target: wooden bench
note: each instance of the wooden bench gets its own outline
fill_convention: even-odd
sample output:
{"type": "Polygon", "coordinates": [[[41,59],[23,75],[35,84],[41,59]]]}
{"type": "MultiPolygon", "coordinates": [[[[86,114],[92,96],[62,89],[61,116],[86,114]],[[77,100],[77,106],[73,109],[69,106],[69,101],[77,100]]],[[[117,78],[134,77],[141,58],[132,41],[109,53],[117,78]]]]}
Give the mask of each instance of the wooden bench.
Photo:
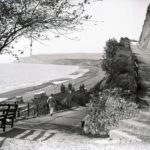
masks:
{"type": "Polygon", "coordinates": [[[2,130],[5,131],[6,125],[10,125],[12,129],[14,123],[14,119],[15,119],[18,106],[17,104],[0,104],[0,116],[1,126],[0,127],[4,129],[2,130]]]}

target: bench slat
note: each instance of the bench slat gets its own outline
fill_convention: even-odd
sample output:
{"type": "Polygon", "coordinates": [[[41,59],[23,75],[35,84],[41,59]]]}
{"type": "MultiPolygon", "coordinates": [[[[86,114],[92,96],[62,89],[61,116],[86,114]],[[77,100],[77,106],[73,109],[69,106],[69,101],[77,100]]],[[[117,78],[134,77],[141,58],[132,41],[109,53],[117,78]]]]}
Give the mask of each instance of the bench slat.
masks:
{"type": "Polygon", "coordinates": [[[18,105],[16,104],[0,104],[0,112],[2,112],[2,114],[0,116],[1,126],[3,129],[4,132],[5,130],[5,126],[7,125],[11,125],[11,127],[13,127],[14,117],[15,119],[17,108],[18,110],[18,105]],[[11,119],[9,123],[7,120],[7,119],[11,119]]]}

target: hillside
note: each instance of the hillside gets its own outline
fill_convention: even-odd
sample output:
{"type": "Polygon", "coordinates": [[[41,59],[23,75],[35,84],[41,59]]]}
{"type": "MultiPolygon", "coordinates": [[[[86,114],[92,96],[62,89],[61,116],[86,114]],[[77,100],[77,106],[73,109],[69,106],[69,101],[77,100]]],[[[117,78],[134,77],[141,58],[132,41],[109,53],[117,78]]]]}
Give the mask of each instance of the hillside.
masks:
{"type": "Polygon", "coordinates": [[[148,50],[149,48],[150,50],[150,6],[149,4],[147,11],[146,16],[143,27],[142,32],[140,37],[139,42],[142,47],[143,48],[148,50]]]}
{"type": "Polygon", "coordinates": [[[93,53],[72,53],[74,54],[70,53],[72,54],[48,54],[34,55],[30,57],[26,57],[20,58],[19,63],[26,63],[43,64],[53,64],[70,65],[95,65],[99,63],[99,61],[102,57],[102,55],[101,54],[93,53]]]}

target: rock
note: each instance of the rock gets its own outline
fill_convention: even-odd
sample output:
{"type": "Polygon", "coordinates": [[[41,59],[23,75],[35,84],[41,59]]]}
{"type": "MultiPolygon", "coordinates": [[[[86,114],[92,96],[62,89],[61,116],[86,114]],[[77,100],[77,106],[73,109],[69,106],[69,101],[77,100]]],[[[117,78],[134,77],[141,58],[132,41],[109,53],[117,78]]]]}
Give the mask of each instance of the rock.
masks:
{"type": "Polygon", "coordinates": [[[143,48],[149,50],[150,48],[150,6],[149,4],[147,11],[146,17],[144,23],[142,31],[139,42],[142,47],[143,48]]]}

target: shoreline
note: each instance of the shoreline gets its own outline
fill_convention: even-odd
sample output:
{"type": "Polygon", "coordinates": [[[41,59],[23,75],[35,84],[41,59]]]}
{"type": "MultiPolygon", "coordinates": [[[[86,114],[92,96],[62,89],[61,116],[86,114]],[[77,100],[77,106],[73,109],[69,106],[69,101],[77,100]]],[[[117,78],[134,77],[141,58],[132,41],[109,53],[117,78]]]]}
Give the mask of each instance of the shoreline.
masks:
{"type": "Polygon", "coordinates": [[[78,76],[80,77],[84,75],[85,73],[89,71],[88,69],[88,71],[83,67],[79,66],[75,66],[79,68],[78,69],[76,72],[76,70],[73,72],[69,74],[65,77],[58,78],[45,81],[44,81],[40,83],[30,84],[30,83],[25,86],[20,86],[19,88],[19,86],[11,89],[5,90],[1,92],[0,93],[0,98],[6,97],[6,95],[9,99],[13,97],[19,92],[21,94],[24,92],[30,92],[32,91],[41,89],[48,86],[60,84],[64,82],[70,81],[70,80],[78,78],[78,76]],[[11,97],[8,95],[12,95],[11,97]],[[18,92],[16,92],[17,90],[18,92]]]}
{"type": "Polygon", "coordinates": [[[26,92],[30,92],[41,89],[45,87],[47,87],[53,85],[53,82],[64,81],[65,80],[69,80],[72,78],[59,78],[61,79],[52,80],[48,82],[45,82],[41,84],[33,86],[29,86],[21,88],[19,88],[12,90],[1,93],[0,94],[0,98],[7,97],[8,99],[8,100],[16,97],[16,95],[21,95],[25,93],[26,92]]]}
{"type": "Polygon", "coordinates": [[[26,102],[30,102],[34,97],[34,93],[40,92],[41,91],[45,91],[47,95],[50,95],[52,93],[56,93],[60,92],[60,87],[61,83],[55,84],[53,84],[53,82],[66,81],[63,83],[66,87],[68,84],[68,83],[72,83],[72,84],[76,91],[78,89],[80,85],[84,83],[86,89],[88,89],[88,90],[98,82],[104,77],[104,73],[101,69],[100,67],[92,66],[78,66],[81,67],[84,69],[88,69],[88,72],[85,73],[81,76],[74,79],[75,78],[62,78],[54,80],[47,82],[41,84],[36,86],[32,86],[24,88],[17,89],[6,92],[0,94],[0,98],[8,98],[9,101],[12,100],[14,101],[16,96],[22,96],[25,103],[26,102]]]}

